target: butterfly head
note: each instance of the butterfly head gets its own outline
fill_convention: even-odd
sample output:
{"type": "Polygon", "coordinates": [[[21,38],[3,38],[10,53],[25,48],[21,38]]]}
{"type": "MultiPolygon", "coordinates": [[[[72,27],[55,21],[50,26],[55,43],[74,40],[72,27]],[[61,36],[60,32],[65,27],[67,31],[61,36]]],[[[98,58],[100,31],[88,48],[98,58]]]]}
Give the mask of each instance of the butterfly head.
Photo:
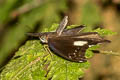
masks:
{"type": "Polygon", "coordinates": [[[56,36],[56,33],[54,32],[44,32],[46,33],[41,33],[41,35],[39,35],[39,39],[40,39],[42,43],[48,43],[48,39],[54,37],[52,36],[56,36]]]}
{"type": "Polygon", "coordinates": [[[48,34],[44,33],[42,33],[39,37],[40,41],[43,43],[48,43],[48,34]]]}

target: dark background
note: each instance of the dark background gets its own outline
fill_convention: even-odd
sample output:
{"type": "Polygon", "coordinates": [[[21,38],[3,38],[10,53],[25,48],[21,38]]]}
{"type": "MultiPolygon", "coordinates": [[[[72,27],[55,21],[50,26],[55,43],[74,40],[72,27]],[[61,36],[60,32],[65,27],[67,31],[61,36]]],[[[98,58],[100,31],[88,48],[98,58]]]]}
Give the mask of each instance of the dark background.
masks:
{"type": "MultiPolygon", "coordinates": [[[[120,41],[120,33],[119,35],[120,27],[120,0],[0,0],[0,67],[1,67],[8,63],[10,59],[14,56],[15,52],[18,51],[19,48],[26,43],[26,41],[30,39],[31,38],[26,35],[27,32],[39,32],[44,28],[48,28],[54,23],[59,23],[62,18],[66,15],[70,16],[69,17],[69,25],[72,24],[76,24],[78,25],[85,24],[89,30],[94,29],[99,27],[111,30],[118,33],[116,34],[118,35],[109,36],[106,38],[112,41],[112,43],[106,45],[102,45],[101,49],[104,50],[111,51],[119,53],[120,51],[119,43],[120,41]]],[[[91,67],[87,70],[83,80],[120,80],[120,57],[118,56],[110,55],[96,54],[91,60],[90,58],[91,66],[91,67]]]]}

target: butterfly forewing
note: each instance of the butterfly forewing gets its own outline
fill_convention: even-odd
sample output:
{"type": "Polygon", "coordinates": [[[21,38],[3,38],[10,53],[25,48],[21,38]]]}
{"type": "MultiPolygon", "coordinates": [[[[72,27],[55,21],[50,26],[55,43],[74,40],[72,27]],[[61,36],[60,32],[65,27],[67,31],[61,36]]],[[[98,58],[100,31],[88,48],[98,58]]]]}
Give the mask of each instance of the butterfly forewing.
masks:
{"type": "Polygon", "coordinates": [[[90,47],[99,43],[107,42],[111,42],[108,40],[106,40],[101,37],[95,32],[89,32],[87,33],[83,33],[79,35],[69,36],[62,36],[50,38],[48,40],[48,44],[51,50],[53,51],[58,55],[68,60],[78,62],[84,62],[86,61],[85,54],[86,50],[90,47]]]}
{"type": "MultiPolygon", "coordinates": [[[[86,32],[86,33],[81,33],[82,34],[72,35],[72,36],[68,36],[68,37],[70,37],[77,40],[83,40],[83,41],[88,41],[88,45],[95,45],[99,43],[103,43],[103,42],[111,42],[110,41],[103,38],[97,32],[86,32]]],[[[67,37],[67,36],[66,37],[67,37]]]]}

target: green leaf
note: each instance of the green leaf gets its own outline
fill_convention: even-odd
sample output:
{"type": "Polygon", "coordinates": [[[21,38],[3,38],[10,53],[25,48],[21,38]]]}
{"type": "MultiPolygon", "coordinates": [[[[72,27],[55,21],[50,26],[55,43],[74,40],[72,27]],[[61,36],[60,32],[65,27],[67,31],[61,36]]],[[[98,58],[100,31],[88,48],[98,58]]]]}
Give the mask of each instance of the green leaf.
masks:
{"type": "Polygon", "coordinates": [[[71,62],[61,58],[61,57],[54,55],[55,56],[51,56],[53,57],[52,61],[49,66],[50,71],[49,72],[47,77],[50,78],[52,77],[52,80],[78,80],[78,78],[83,77],[84,73],[84,69],[88,68],[90,65],[90,63],[89,62],[81,63],[71,62]]]}
{"type": "Polygon", "coordinates": [[[114,35],[118,33],[114,32],[110,31],[112,30],[102,29],[98,28],[92,31],[93,32],[98,32],[101,36],[114,35]]]}
{"type": "Polygon", "coordinates": [[[3,80],[27,80],[25,79],[29,80],[32,79],[34,80],[39,79],[46,80],[48,80],[44,77],[46,73],[44,69],[43,71],[44,62],[43,61],[44,57],[48,56],[47,54],[43,54],[45,53],[43,49],[42,50],[42,46],[38,40],[33,40],[35,41],[28,41],[24,46],[20,48],[18,52],[16,52],[16,54],[12,60],[5,66],[5,68],[0,75],[0,79],[3,80]]]}
{"type": "Polygon", "coordinates": [[[57,57],[54,53],[50,53],[52,54],[52,56],[47,52],[44,50],[42,45],[41,45],[39,40],[35,40],[33,41],[27,41],[27,43],[22,47],[19,50],[11,61],[6,65],[4,70],[2,72],[0,76],[0,79],[3,80],[16,80],[16,79],[20,80],[31,79],[35,80],[38,79],[42,80],[46,80],[52,77],[52,80],[66,80],[66,77],[69,80],[76,80],[84,75],[84,69],[88,68],[90,65],[90,63],[88,62],[82,63],[78,63],[72,62],[65,60],[58,56],[57,57]],[[47,77],[45,77],[47,73],[48,73],[47,77]],[[16,57],[19,56],[18,58],[16,57]]]}
{"type": "Polygon", "coordinates": [[[75,28],[73,27],[79,26],[81,25],[71,25],[67,26],[68,29],[75,28]]]}
{"type": "MultiPolygon", "coordinates": [[[[90,63],[89,62],[81,63],[72,62],[64,59],[58,56],[53,53],[49,53],[45,51],[43,45],[41,45],[39,40],[34,40],[30,41],[27,41],[27,43],[19,49],[19,50],[11,61],[6,65],[1,74],[0,77],[1,80],[14,80],[19,79],[17,80],[29,79],[27,80],[31,79],[35,80],[38,79],[43,80],[47,80],[51,78],[53,80],[67,80],[65,79],[72,80],[78,80],[78,78],[83,77],[84,73],[84,69],[87,69],[90,65],[90,63]]],[[[57,24],[53,24],[51,28],[57,27],[57,24]]]]}
{"type": "Polygon", "coordinates": [[[94,56],[94,52],[93,54],[92,50],[95,50],[99,48],[99,45],[95,45],[90,47],[86,50],[85,56],[86,58],[90,58],[94,56]]]}

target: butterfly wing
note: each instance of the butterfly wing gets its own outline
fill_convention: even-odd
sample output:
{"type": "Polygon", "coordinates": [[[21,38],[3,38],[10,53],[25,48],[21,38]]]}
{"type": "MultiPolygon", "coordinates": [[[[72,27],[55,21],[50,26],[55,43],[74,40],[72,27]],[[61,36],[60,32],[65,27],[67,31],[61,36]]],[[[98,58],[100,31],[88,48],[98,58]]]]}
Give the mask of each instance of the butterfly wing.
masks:
{"type": "Polygon", "coordinates": [[[111,42],[108,40],[104,39],[101,37],[100,37],[98,33],[94,32],[89,32],[87,33],[81,33],[80,35],[68,36],[62,36],[49,38],[48,41],[49,48],[58,55],[68,60],[76,62],[85,62],[87,61],[85,57],[85,53],[88,48],[99,43],[107,42],[111,42]]]}
{"type": "Polygon", "coordinates": [[[86,26],[81,25],[77,27],[70,29],[65,29],[68,22],[68,16],[65,16],[61,22],[60,22],[59,26],[56,30],[57,35],[60,35],[58,36],[63,35],[72,35],[77,34],[86,26]]]}
{"type": "Polygon", "coordinates": [[[85,52],[87,48],[88,50],[88,44],[85,44],[81,46],[74,46],[75,39],[71,38],[61,37],[54,37],[56,38],[52,38],[48,39],[48,43],[49,47],[53,52],[62,57],[68,60],[76,62],[86,62],[87,61],[85,57],[85,52]]]}
{"type": "Polygon", "coordinates": [[[56,30],[56,33],[59,35],[61,35],[64,29],[65,29],[68,22],[68,16],[65,16],[61,22],[60,22],[59,26],[56,30]]]}
{"type": "Polygon", "coordinates": [[[81,26],[78,26],[74,28],[68,29],[64,29],[61,36],[64,36],[75,35],[79,34],[80,30],[81,32],[85,26],[83,25],[79,25],[81,26]]]}

